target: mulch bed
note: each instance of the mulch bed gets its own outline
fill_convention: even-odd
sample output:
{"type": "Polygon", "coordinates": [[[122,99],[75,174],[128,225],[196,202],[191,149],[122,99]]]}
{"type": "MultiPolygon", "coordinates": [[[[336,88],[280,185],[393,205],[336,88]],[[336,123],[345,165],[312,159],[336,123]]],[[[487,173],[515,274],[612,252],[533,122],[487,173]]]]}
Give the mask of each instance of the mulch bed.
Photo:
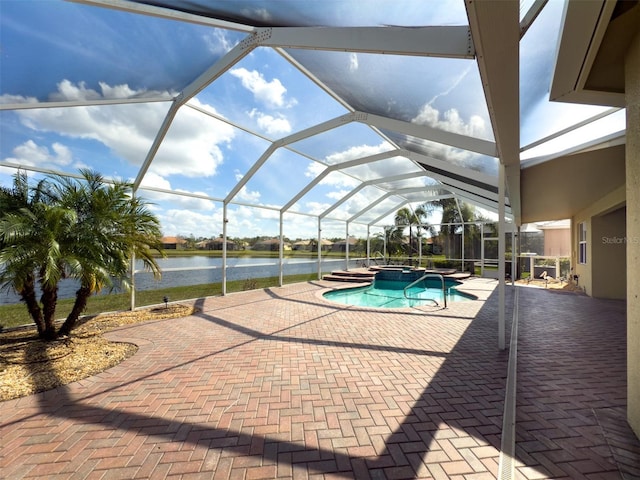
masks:
{"type": "Polygon", "coordinates": [[[51,342],[45,342],[39,339],[35,327],[13,329],[0,333],[0,401],[16,398],[47,390],[92,376],[116,365],[135,354],[137,350],[136,345],[106,341],[102,334],[121,326],[147,321],[188,316],[198,311],[194,306],[173,304],[166,307],[159,307],[107,314],[84,318],[69,337],[63,337],[51,342]]]}

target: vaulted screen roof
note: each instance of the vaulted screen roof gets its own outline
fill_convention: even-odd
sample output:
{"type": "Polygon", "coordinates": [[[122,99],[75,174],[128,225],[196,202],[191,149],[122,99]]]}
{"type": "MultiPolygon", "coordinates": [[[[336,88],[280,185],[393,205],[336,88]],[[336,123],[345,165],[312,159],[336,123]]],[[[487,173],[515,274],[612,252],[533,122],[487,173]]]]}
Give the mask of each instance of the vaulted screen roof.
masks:
{"type": "MultiPolygon", "coordinates": [[[[18,166],[37,175],[52,172],[74,175],[85,166],[109,176],[130,179],[138,190],[153,201],[166,234],[219,235],[225,208],[238,233],[286,213],[366,225],[390,224],[396,209],[452,196],[491,211],[498,211],[500,164],[506,168],[506,213],[520,223],[520,165],[542,161],[624,129],[624,112],[606,107],[551,103],[548,96],[561,28],[563,1],[548,1],[506,2],[396,0],[242,1],[152,1],[92,0],[75,2],[7,0],[0,4],[2,63],[0,71],[0,184],[9,184],[18,166]]],[[[313,236],[298,231],[290,236],[313,236]]]]}

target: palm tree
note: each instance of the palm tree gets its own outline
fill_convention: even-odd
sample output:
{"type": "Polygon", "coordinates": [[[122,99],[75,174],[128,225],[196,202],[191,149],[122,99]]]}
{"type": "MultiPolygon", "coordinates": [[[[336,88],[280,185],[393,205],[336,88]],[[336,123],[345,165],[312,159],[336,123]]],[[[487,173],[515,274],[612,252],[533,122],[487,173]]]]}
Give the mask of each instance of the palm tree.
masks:
{"type": "MultiPolygon", "coordinates": [[[[475,209],[472,205],[464,202],[457,202],[455,198],[445,198],[425,203],[421,207],[432,210],[437,208],[442,210],[441,230],[441,234],[445,242],[445,254],[448,256],[456,256],[452,243],[454,234],[458,232],[461,224],[466,223],[470,223],[476,221],[477,217],[475,209]]],[[[467,242],[472,239],[466,238],[467,242]]]]}
{"type": "Polygon", "coordinates": [[[413,250],[413,227],[414,225],[418,227],[418,237],[421,237],[420,230],[431,231],[432,227],[427,223],[426,219],[433,209],[429,204],[424,204],[413,211],[406,207],[402,208],[397,211],[394,219],[394,223],[396,226],[393,237],[398,238],[402,238],[405,229],[408,225],[409,231],[409,250],[408,254],[409,258],[409,263],[412,264],[413,250]]]}
{"type": "Polygon", "coordinates": [[[13,188],[0,188],[0,195],[0,254],[0,284],[5,288],[13,288],[25,303],[41,337],[50,339],[55,337],[55,330],[50,309],[42,309],[36,297],[36,285],[38,278],[44,281],[41,300],[48,300],[56,296],[50,287],[54,262],[38,262],[44,257],[46,248],[55,248],[55,244],[47,243],[45,229],[64,213],[45,204],[40,193],[43,185],[42,181],[30,192],[26,174],[20,171],[14,177],[13,188]]]}
{"type": "Polygon", "coordinates": [[[47,339],[69,334],[86,306],[89,297],[105,288],[113,288],[116,282],[126,287],[130,263],[133,258],[141,259],[146,267],[157,276],[161,273],[152,253],[153,249],[162,254],[161,233],[158,220],[149,210],[143,200],[130,194],[130,184],[118,181],[108,186],[100,174],[82,169],[82,180],[50,175],[32,191],[29,209],[23,208],[15,212],[3,215],[0,221],[0,263],[6,264],[0,275],[0,282],[16,289],[25,302],[41,336],[47,339]],[[73,308],[57,333],[53,324],[57,299],[58,283],[64,278],[73,278],[80,281],[73,308]],[[31,277],[38,283],[42,291],[40,302],[33,303],[28,290],[23,294],[26,282],[21,279],[31,277]]]}

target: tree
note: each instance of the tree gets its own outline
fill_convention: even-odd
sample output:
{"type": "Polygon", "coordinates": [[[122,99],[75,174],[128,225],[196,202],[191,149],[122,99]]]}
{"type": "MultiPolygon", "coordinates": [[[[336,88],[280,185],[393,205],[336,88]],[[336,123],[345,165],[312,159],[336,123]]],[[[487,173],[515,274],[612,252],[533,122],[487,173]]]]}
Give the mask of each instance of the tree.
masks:
{"type": "Polygon", "coordinates": [[[0,221],[0,284],[14,288],[25,302],[42,338],[51,339],[70,333],[84,309],[90,296],[106,288],[113,288],[116,282],[128,289],[129,264],[136,258],[140,259],[148,270],[159,276],[160,270],[152,254],[152,249],[162,254],[161,233],[158,220],[149,210],[145,201],[130,194],[131,184],[117,181],[108,186],[100,174],[82,169],[82,180],[50,175],[33,189],[25,188],[26,177],[15,177],[20,188],[3,194],[4,201],[9,202],[18,198],[22,201],[23,207],[3,211],[0,221]],[[54,326],[58,284],[63,278],[77,278],[79,285],[73,307],[57,333],[54,326]],[[42,292],[39,303],[35,294],[36,283],[42,292]]]}
{"type": "MultiPolygon", "coordinates": [[[[42,183],[30,192],[26,174],[19,171],[15,176],[12,188],[0,188],[0,266],[0,284],[5,288],[12,288],[20,295],[36,325],[39,335],[44,338],[55,338],[55,331],[52,318],[44,315],[36,296],[36,286],[38,275],[46,281],[48,277],[46,266],[38,263],[40,253],[46,249],[41,228],[48,223],[45,217],[51,217],[54,213],[44,202],[40,194],[42,183]]],[[[42,298],[47,299],[52,294],[45,289],[42,293],[42,298]]]]}
{"type": "MultiPolygon", "coordinates": [[[[446,257],[458,257],[457,248],[455,242],[455,234],[460,233],[464,224],[469,224],[483,219],[476,214],[475,208],[470,204],[463,202],[459,202],[454,198],[445,198],[425,203],[422,207],[426,209],[429,208],[433,209],[437,208],[442,210],[442,216],[440,234],[444,244],[444,249],[446,257]]],[[[465,243],[473,244],[472,237],[480,234],[474,226],[467,233],[465,237],[465,243]]]]}
{"type": "Polygon", "coordinates": [[[394,219],[394,223],[396,227],[391,236],[390,240],[397,242],[401,242],[404,234],[404,228],[409,227],[409,244],[408,249],[409,263],[412,263],[412,259],[414,250],[413,233],[413,226],[418,226],[418,236],[421,242],[421,234],[422,230],[431,231],[432,227],[428,224],[426,219],[433,209],[429,203],[419,206],[414,212],[407,207],[402,208],[397,211],[394,219]]]}

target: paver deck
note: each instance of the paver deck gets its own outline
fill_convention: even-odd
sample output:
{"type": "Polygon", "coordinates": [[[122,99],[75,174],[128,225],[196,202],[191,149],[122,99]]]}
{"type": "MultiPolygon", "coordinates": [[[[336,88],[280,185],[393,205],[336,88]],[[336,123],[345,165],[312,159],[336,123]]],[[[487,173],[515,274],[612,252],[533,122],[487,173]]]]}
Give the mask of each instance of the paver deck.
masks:
{"type": "MultiPolygon", "coordinates": [[[[0,403],[0,477],[8,479],[37,478],[59,479],[340,478],[414,478],[495,479],[498,471],[508,352],[497,349],[497,296],[495,280],[473,279],[465,284],[484,301],[454,302],[446,309],[431,307],[385,311],[333,304],[320,297],[331,284],[321,281],[197,300],[201,312],[194,316],[125,327],[109,334],[111,339],[139,344],[137,355],[100,375],[45,393],[0,403]]],[[[520,287],[520,315],[516,478],[620,478],[634,474],[635,438],[624,431],[625,385],[625,304],[520,287]]],[[[507,288],[508,312],[512,306],[513,288],[507,288]]]]}

